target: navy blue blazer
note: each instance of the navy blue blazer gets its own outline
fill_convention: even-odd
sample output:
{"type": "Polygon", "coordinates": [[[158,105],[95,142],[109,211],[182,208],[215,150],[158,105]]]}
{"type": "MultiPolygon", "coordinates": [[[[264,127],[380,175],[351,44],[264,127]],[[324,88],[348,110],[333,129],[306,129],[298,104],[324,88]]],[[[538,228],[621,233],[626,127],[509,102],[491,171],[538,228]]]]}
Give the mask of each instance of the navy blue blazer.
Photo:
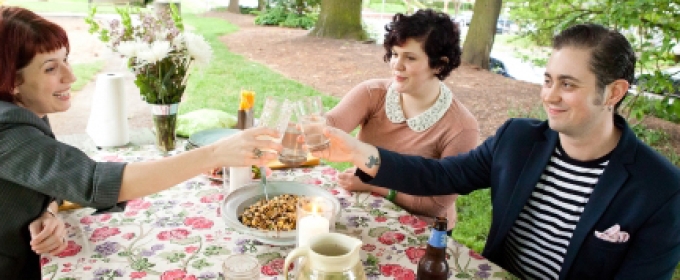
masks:
{"type": "MultiPolygon", "coordinates": [[[[593,191],[572,236],[560,273],[560,279],[670,279],[680,257],[680,169],[674,166],[664,157],[640,141],[622,118],[616,115],[615,123],[623,132],[617,147],[612,151],[610,160],[593,191]],[[630,239],[624,243],[610,243],[594,237],[594,231],[603,231],[618,223],[622,230],[630,233],[630,239]]],[[[427,195],[466,194],[479,189],[490,187],[493,209],[491,227],[483,254],[486,258],[512,272],[502,252],[507,235],[534,189],[556,146],[558,139],[558,133],[550,129],[547,122],[528,119],[513,119],[508,121],[492,136],[475,149],[467,153],[439,160],[403,155],[380,149],[381,166],[374,179],[360,171],[356,174],[367,183],[387,187],[413,195],[427,195]]]]}

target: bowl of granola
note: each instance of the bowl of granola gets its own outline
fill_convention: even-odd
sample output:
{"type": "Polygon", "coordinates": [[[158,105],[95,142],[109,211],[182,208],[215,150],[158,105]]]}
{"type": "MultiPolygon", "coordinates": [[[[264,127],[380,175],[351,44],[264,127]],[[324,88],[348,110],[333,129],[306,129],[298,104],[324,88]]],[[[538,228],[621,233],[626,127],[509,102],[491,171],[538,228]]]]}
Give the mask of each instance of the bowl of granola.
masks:
{"type": "Polygon", "coordinates": [[[316,197],[326,197],[333,205],[333,217],[332,224],[339,218],[341,211],[340,202],[329,191],[314,185],[310,185],[292,181],[268,181],[269,200],[266,200],[260,184],[255,182],[228,194],[222,203],[221,213],[227,227],[252,237],[264,243],[272,245],[295,245],[297,233],[296,228],[296,212],[298,199],[305,196],[316,197]]]}

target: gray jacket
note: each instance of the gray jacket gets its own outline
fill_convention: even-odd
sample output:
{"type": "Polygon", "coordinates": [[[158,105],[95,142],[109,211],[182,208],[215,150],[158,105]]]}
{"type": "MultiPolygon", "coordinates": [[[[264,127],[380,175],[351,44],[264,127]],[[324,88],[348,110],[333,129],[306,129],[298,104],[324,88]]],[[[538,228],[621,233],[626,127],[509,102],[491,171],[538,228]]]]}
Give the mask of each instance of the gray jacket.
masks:
{"type": "Polygon", "coordinates": [[[30,111],[11,103],[0,101],[0,279],[40,279],[39,257],[30,248],[29,224],[43,213],[50,202],[55,199],[64,199],[86,206],[97,208],[109,208],[115,206],[119,195],[123,171],[126,163],[95,162],[80,150],[56,140],[46,118],[42,119],[30,111]]]}

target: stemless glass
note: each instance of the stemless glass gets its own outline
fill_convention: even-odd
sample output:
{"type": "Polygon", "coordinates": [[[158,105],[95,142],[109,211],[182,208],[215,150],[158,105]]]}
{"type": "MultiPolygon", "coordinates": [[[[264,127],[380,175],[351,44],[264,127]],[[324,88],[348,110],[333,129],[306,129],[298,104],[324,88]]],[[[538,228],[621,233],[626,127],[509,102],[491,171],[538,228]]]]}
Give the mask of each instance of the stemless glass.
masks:
{"type": "Polygon", "coordinates": [[[288,124],[283,137],[282,144],[283,148],[279,156],[278,160],[282,163],[289,167],[296,167],[302,165],[307,159],[307,151],[301,143],[297,139],[302,133],[296,122],[292,121],[288,124]]]}
{"type": "Polygon", "coordinates": [[[326,120],[323,115],[324,111],[320,97],[316,96],[311,97],[307,97],[297,102],[297,108],[299,116],[300,127],[305,137],[305,141],[310,151],[318,151],[326,149],[329,143],[329,139],[323,134],[323,131],[326,126],[326,120]]]}
{"type": "Polygon", "coordinates": [[[293,112],[293,103],[288,100],[269,96],[266,99],[258,122],[258,126],[271,128],[277,130],[280,135],[278,139],[272,139],[279,142],[281,141],[290,121],[293,112]]]}

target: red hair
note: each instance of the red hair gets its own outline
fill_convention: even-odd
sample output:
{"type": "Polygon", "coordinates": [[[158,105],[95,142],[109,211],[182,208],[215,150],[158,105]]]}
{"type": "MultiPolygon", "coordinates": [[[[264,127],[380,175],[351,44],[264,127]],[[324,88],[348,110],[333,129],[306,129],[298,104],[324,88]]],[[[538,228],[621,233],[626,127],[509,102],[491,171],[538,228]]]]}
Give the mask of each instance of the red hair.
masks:
{"type": "Polygon", "coordinates": [[[0,6],[0,43],[0,77],[0,100],[10,102],[14,102],[14,97],[12,93],[20,79],[17,72],[27,66],[36,54],[53,52],[64,47],[70,53],[70,48],[67,34],[63,28],[56,24],[40,16],[29,10],[20,7],[0,6]]]}

